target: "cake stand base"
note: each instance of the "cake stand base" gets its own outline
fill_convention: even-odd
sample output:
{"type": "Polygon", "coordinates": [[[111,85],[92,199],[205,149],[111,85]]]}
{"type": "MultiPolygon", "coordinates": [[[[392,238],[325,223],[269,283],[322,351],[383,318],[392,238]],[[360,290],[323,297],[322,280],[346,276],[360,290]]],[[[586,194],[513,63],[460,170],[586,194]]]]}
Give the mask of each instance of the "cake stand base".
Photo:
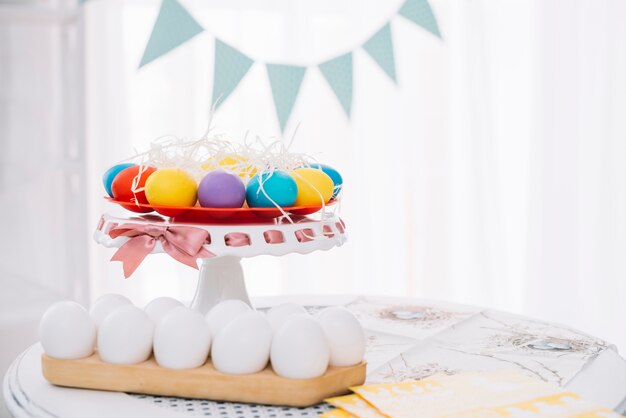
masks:
{"type": "MultiPolygon", "coordinates": [[[[191,229],[200,229],[207,232],[209,238],[203,247],[215,256],[211,258],[202,259],[197,289],[191,307],[205,313],[222,300],[231,299],[238,299],[250,304],[241,264],[241,258],[263,255],[281,256],[292,253],[307,254],[314,251],[327,250],[343,245],[346,240],[345,223],[334,213],[319,214],[320,219],[297,215],[293,215],[290,222],[285,219],[270,219],[259,223],[223,224],[188,224],[172,222],[154,215],[136,216],[116,216],[108,214],[103,215],[94,234],[94,239],[100,244],[110,248],[121,248],[131,239],[138,239],[130,236],[117,236],[113,238],[110,233],[111,229],[122,225],[126,225],[142,231],[154,226],[165,229],[181,226],[191,229]]],[[[165,253],[160,237],[156,242],[151,253],[165,253]]]]}
{"type": "Polygon", "coordinates": [[[246,289],[241,261],[241,257],[231,256],[223,256],[203,260],[200,268],[198,286],[191,307],[205,314],[214,306],[222,300],[231,299],[239,299],[250,305],[250,300],[246,289]]]}

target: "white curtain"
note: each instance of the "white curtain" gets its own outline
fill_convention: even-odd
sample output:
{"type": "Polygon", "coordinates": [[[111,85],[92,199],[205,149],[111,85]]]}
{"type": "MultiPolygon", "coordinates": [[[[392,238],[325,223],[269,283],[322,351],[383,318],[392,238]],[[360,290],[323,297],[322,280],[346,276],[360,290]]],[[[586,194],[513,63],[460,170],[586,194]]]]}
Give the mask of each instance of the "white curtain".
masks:
{"type": "Polygon", "coordinates": [[[0,213],[2,221],[2,238],[0,242],[0,289],[0,293],[11,296],[6,299],[7,304],[0,303],[0,319],[14,308],[24,306],[26,300],[38,293],[47,296],[54,295],[86,301],[88,292],[86,250],[84,241],[86,212],[83,119],[83,113],[80,105],[82,98],[82,48],[74,13],[69,10],[55,10],[53,1],[48,8],[25,5],[0,4],[0,213]],[[23,292],[24,299],[12,297],[23,292]]]}
{"type": "MultiPolygon", "coordinates": [[[[626,317],[622,296],[626,291],[626,119],[626,4],[619,0],[504,0],[431,0],[443,34],[443,42],[400,16],[391,21],[398,81],[396,86],[361,49],[355,52],[353,115],[349,121],[317,68],[309,68],[286,132],[288,137],[300,123],[293,150],[315,154],[341,171],[345,178],[343,213],[351,238],[344,247],[316,254],[253,258],[243,262],[251,295],[286,293],[361,293],[405,295],[482,305],[563,322],[626,347],[621,318],[626,317]]],[[[398,10],[401,1],[251,0],[180,1],[208,31],[140,70],[136,70],[159,8],[157,0],[93,0],[85,6],[89,215],[94,227],[102,211],[111,209],[101,200],[100,173],[163,134],[196,137],[204,131],[210,106],[214,34],[258,61],[216,115],[214,124],[240,141],[247,130],[266,137],[280,134],[263,62],[310,65],[355,48],[398,10]]],[[[164,293],[191,300],[197,273],[163,256],[149,257],[131,280],[122,280],[120,265],[107,262],[113,252],[90,243],[92,297],[111,290],[128,294],[139,304],[164,293]]]]}

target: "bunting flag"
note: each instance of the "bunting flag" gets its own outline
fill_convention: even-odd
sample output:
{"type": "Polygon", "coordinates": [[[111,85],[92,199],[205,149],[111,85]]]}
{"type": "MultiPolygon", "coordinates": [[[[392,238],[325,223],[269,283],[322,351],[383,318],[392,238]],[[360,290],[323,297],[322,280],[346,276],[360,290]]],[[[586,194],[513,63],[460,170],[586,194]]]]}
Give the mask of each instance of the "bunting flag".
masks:
{"type": "Polygon", "coordinates": [[[281,129],[283,132],[297,97],[307,67],[274,64],[267,64],[267,70],[273,98],[281,129]]]}
{"type": "Polygon", "coordinates": [[[325,62],[319,65],[320,70],[338,99],[346,114],[349,118],[351,114],[353,83],[353,75],[352,54],[351,52],[325,62]]]}
{"type": "MultiPolygon", "coordinates": [[[[324,62],[312,64],[318,68],[339,102],[348,118],[351,117],[353,97],[353,51],[360,46],[396,85],[397,80],[394,48],[391,31],[392,18],[363,44],[324,62]]],[[[141,60],[140,67],[145,65],[183,44],[204,30],[185,8],[176,0],[163,0],[150,37],[141,60]]],[[[215,44],[213,87],[211,104],[219,108],[238,86],[256,61],[234,47],[216,38],[215,44]]],[[[303,79],[308,67],[279,64],[266,64],[269,82],[280,128],[284,131],[298,96],[303,79]]],[[[397,14],[430,32],[437,37],[441,38],[439,26],[428,0],[405,0],[397,14]]]]}
{"type": "Polygon", "coordinates": [[[175,0],[163,0],[161,7],[139,66],[140,68],[170,51],[176,48],[200,33],[205,31],[188,12],[175,0]]]}
{"type": "Polygon", "coordinates": [[[395,61],[394,56],[393,45],[391,35],[390,24],[388,23],[363,44],[363,48],[393,81],[396,82],[395,61]]]}
{"type": "Polygon", "coordinates": [[[403,5],[399,11],[399,14],[432,33],[441,39],[441,36],[437,22],[430,6],[427,0],[407,0],[403,5]]]}
{"type": "Polygon", "coordinates": [[[246,74],[253,64],[253,60],[229,45],[216,38],[215,49],[215,60],[213,84],[213,94],[211,103],[214,104],[216,109],[224,102],[238,85],[241,80],[246,74]]]}

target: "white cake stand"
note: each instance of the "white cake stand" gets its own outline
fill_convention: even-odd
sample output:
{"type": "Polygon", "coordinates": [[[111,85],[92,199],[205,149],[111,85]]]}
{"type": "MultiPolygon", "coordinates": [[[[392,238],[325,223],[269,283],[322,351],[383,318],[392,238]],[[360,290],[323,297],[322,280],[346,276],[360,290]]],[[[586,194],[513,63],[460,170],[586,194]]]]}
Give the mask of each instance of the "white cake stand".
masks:
{"type": "MultiPolygon", "coordinates": [[[[128,213],[128,216],[104,214],[94,234],[94,239],[101,245],[111,248],[119,248],[131,238],[125,237],[110,238],[108,231],[113,227],[127,223],[160,226],[187,226],[204,229],[209,233],[210,243],[203,246],[215,256],[211,258],[203,258],[200,266],[198,286],[191,307],[205,313],[221,300],[230,299],[239,299],[250,304],[246,288],[240,259],[260,255],[270,255],[279,256],[291,253],[305,254],[319,250],[328,250],[334,247],[343,245],[346,240],[345,225],[338,215],[331,213],[325,213],[323,219],[316,219],[312,217],[292,216],[293,224],[284,218],[265,221],[260,219],[258,223],[223,224],[207,224],[172,222],[167,218],[155,215],[137,216],[128,213]],[[233,240],[235,234],[239,239],[233,240]]],[[[158,241],[152,253],[161,253],[165,251],[158,241]]]]}

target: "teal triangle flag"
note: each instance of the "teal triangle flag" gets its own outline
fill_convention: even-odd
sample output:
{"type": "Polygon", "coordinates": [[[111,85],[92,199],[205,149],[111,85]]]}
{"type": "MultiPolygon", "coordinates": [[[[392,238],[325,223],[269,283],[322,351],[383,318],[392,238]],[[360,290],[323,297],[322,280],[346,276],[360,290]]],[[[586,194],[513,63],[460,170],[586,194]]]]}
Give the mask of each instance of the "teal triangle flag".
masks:
{"type": "Polygon", "coordinates": [[[319,65],[320,70],[332,89],[343,108],[349,118],[351,113],[353,85],[353,63],[351,52],[325,62],[319,65]]]}
{"type": "Polygon", "coordinates": [[[252,66],[254,61],[236,49],[216,38],[214,68],[212,105],[217,109],[225,101],[238,85],[241,80],[252,66]]]}
{"type": "Polygon", "coordinates": [[[274,64],[267,64],[267,70],[275,106],[281,129],[283,131],[289,118],[297,97],[306,69],[306,67],[274,64]]]}
{"type": "Polygon", "coordinates": [[[204,30],[182,5],[175,0],[163,0],[161,7],[139,66],[140,68],[145,65],[177,47],[200,33],[204,30]]]}
{"type": "Polygon", "coordinates": [[[427,0],[406,0],[405,2],[399,11],[399,14],[411,21],[427,30],[441,39],[441,36],[437,22],[430,5],[427,0]]]}
{"type": "Polygon", "coordinates": [[[363,44],[363,48],[385,72],[394,82],[396,82],[395,61],[390,26],[389,22],[363,44]]]}

